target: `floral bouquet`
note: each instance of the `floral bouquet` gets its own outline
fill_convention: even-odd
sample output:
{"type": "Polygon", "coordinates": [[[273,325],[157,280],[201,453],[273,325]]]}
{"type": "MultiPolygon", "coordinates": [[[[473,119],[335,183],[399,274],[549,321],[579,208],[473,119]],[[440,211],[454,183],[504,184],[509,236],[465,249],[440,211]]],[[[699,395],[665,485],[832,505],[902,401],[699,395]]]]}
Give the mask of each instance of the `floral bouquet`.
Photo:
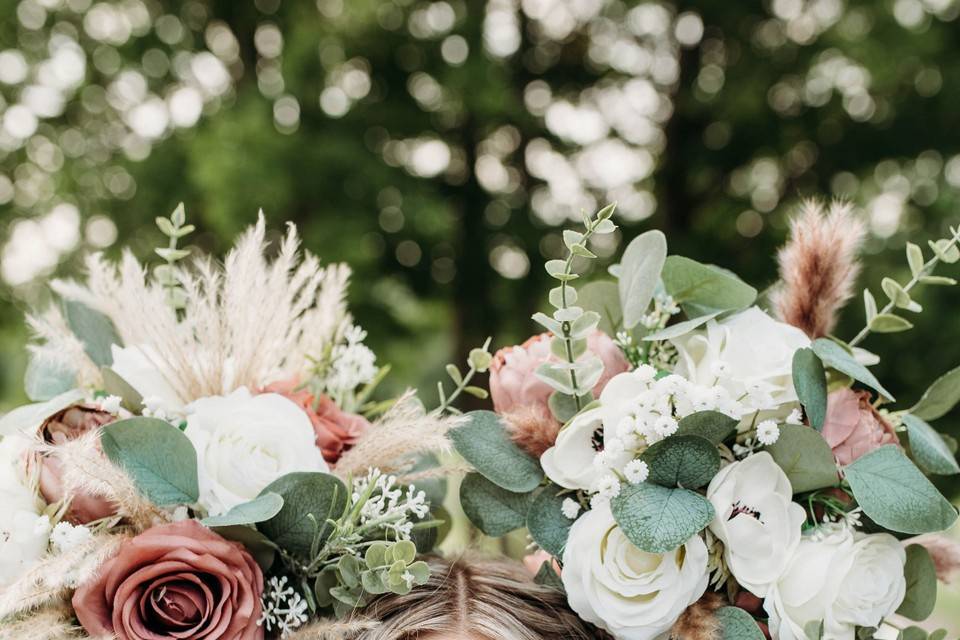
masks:
{"type": "Polygon", "coordinates": [[[36,336],[25,385],[33,404],[9,412],[0,424],[0,638],[46,640],[89,637],[140,640],[161,638],[258,639],[266,637],[320,637],[325,630],[350,627],[349,615],[379,593],[405,593],[428,579],[428,565],[417,557],[434,546],[438,521],[430,515],[444,494],[431,454],[448,448],[446,431],[458,423],[441,409],[428,413],[409,393],[386,403],[372,403],[370,393],[384,374],[344,304],[349,271],[342,265],[323,267],[313,255],[301,255],[292,226],[269,258],[263,218],[240,239],[221,265],[209,259],[190,260],[180,241],[192,231],[181,208],[156,222],[167,239],[150,270],[127,252],[117,265],[96,254],[87,261],[85,282],[53,282],[57,303],[28,321],[36,336]]]}
{"type": "MultiPolygon", "coordinates": [[[[569,605],[580,617],[620,640],[666,638],[781,639],[927,638],[927,633],[909,622],[927,619],[935,605],[937,576],[946,579],[960,564],[957,545],[932,534],[952,527],[958,514],[927,476],[957,474],[956,441],[930,426],[960,401],[960,368],[939,377],[914,407],[901,405],[868,368],[879,360],[861,346],[869,336],[910,330],[909,315],[922,311],[913,296],[921,286],[957,284],[934,270],[960,260],[960,230],[929,244],[929,252],[908,243],[909,282],[884,278],[882,306],[868,289],[863,292],[866,326],[848,341],[831,335],[839,310],[852,296],[863,229],[846,208],[835,204],[826,214],[812,202],[792,224],[792,238],[779,254],[780,282],[763,294],[723,268],[668,254],[664,234],[652,230],[630,241],[609,279],[578,286],[578,266],[593,258],[591,237],[614,232],[611,206],[584,220],[584,230],[563,232],[567,256],[545,264],[557,284],[548,294],[552,312],[533,316],[547,332],[495,354],[489,380],[494,412],[478,411],[450,434],[458,452],[474,467],[459,487],[463,509],[476,526],[492,537],[525,527],[537,547],[538,579],[565,590],[569,605]]],[[[928,634],[942,640],[946,630],[928,634]]]]}

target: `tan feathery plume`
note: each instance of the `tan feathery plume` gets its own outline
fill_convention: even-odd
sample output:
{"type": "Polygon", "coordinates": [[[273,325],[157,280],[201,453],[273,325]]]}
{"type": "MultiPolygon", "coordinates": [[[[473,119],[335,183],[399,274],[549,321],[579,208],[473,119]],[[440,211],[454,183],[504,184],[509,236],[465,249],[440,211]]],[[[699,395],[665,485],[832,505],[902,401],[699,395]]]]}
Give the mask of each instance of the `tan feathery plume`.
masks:
{"type": "Polygon", "coordinates": [[[439,416],[425,413],[413,391],[407,391],[391,409],[368,429],[357,443],[338,460],[333,471],[342,477],[363,475],[369,469],[375,467],[386,473],[403,473],[411,468],[419,455],[449,451],[450,445],[447,434],[450,429],[460,425],[465,418],[458,416],[439,416]]]}
{"type": "Polygon", "coordinates": [[[674,624],[670,631],[669,637],[673,640],[718,640],[721,635],[721,626],[718,619],[714,614],[717,609],[724,605],[724,600],[719,594],[711,592],[706,594],[694,604],[688,607],[674,624]]]}
{"type": "Polygon", "coordinates": [[[781,283],[772,298],[773,309],[781,320],[799,328],[812,338],[828,335],[835,326],[838,312],[853,294],[853,288],[861,267],[856,257],[865,233],[863,223],[854,217],[848,204],[833,202],[825,215],[819,203],[809,200],[802,205],[800,214],[791,222],[791,237],[778,254],[781,283]]]}
{"type": "Polygon", "coordinates": [[[341,621],[335,620],[319,620],[298,629],[291,635],[287,636],[288,640],[350,640],[360,633],[376,626],[376,621],[358,619],[341,621]]]}
{"type": "Polygon", "coordinates": [[[555,443],[560,429],[560,424],[550,415],[539,406],[524,406],[502,416],[512,441],[532,456],[538,458],[555,443]]]}
{"type": "Polygon", "coordinates": [[[47,606],[23,616],[17,617],[11,620],[0,622],[0,640],[78,640],[89,637],[84,632],[72,622],[73,613],[70,607],[65,603],[47,606]]]}

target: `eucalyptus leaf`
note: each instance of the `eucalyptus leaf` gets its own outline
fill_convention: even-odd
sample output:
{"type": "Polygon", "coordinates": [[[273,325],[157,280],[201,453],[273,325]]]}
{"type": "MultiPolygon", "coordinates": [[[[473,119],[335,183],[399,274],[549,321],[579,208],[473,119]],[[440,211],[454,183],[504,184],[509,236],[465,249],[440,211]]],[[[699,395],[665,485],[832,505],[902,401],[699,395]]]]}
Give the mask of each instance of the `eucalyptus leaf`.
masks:
{"type": "Polygon", "coordinates": [[[911,329],[914,325],[909,321],[899,316],[889,313],[876,315],[869,323],[869,329],[876,333],[897,333],[911,329]]]}
{"type": "Polygon", "coordinates": [[[822,428],[826,416],[827,406],[827,386],[825,370],[821,361],[811,348],[801,348],[794,353],[792,364],[792,376],[797,395],[812,426],[818,430],[822,428]]]}
{"type": "Polygon", "coordinates": [[[902,629],[899,633],[898,640],[928,640],[928,636],[925,630],[916,626],[909,626],[902,629]]]}
{"type": "Polygon", "coordinates": [[[65,299],[63,303],[64,315],[71,330],[82,343],[85,351],[92,361],[98,366],[110,366],[113,361],[111,348],[114,344],[123,345],[110,319],[105,315],[75,300],[65,299]]]}
{"type": "Polygon", "coordinates": [[[557,557],[562,557],[564,548],[573,522],[562,513],[562,505],[565,498],[561,493],[561,489],[555,485],[551,484],[546,487],[536,496],[531,504],[526,517],[526,525],[534,542],[551,555],[557,557]]]}
{"type": "Polygon", "coordinates": [[[729,272],[711,265],[705,265],[681,256],[669,256],[665,262],[662,273],[662,278],[666,292],[682,307],[689,317],[697,317],[718,311],[722,312],[743,309],[750,306],[757,299],[757,291],[729,272]]]}
{"type": "Polygon", "coordinates": [[[957,519],[957,511],[940,493],[936,488],[896,445],[885,445],[864,455],[845,468],[845,476],[859,505],[866,515],[882,527],[896,532],[916,534],[943,531],[953,525],[957,519]]]}
{"type": "Polygon", "coordinates": [[[132,412],[137,412],[143,407],[143,396],[112,369],[108,367],[101,367],[101,373],[103,378],[104,390],[109,394],[120,397],[122,406],[132,412]]]}
{"type": "Polygon", "coordinates": [[[554,569],[552,565],[552,561],[543,561],[533,581],[540,585],[549,587],[561,592],[565,592],[564,586],[560,577],[554,569]]]}
{"type": "Polygon", "coordinates": [[[32,354],[25,372],[24,387],[27,397],[34,402],[42,402],[50,400],[76,387],[76,371],[65,362],[39,354],[32,354]]]}
{"type": "Polygon", "coordinates": [[[276,546],[265,536],[253,527],[241,525],[231,525],[233,526],[216,527],[212,528],[217,534],[226,539],[242,543],[263,571],[267,572],[272,567],[276,554],[276,546]]]}
{"type": "Polygon", "coordinates": [[[317,472],[295,472],[280,477],[262,490],[261,495],[274,492],[283,498],[283,506],[275,516],[257,525],[258,529],[277,545],[289,553],[302,559],[309,558],[315,537],[319,536],[321,542],[329,536],[330,526],[326,520],[340,518],[347,504],[347,489],[343,482],[333,475],[317,472]]]}
{"type": "Polygon", "coordinates": [[[960,366],[939,377],[926,391],[921,398],[909,411],[912,415],[927,421],[935,420],[945,415],[960,401],[960,366]]]}
{"type": "Polygon", "coordinates": [[[720,444],[735,432],[739,421],[725,414],[715,411],[700,411],[686,416],[680,420],[675,436],[691,435],[703,437],[716,445],[720,444]]]}
{"type": "Polygon", "coordinates": [[[953,278],[941,276],[934,276],[930,275],[928,276],[922,276],[918,279],[921,283],[938,286],[953,286],[957,284],[957,280],[953,278]]]}
{"type": "Polygon", "coordinates": [[[902,603],[896,613],[918,622],[925,620],[930,616],[934,609],[937,597],[937,579],[935,565],[927,549],[918,544],[912,544],[906,547],[906,564],[904,570],[906,581],[906,594],[902,603]]]}
{"type": "Polygon", "coordinates": [[[607,280],[590,282],[580,288],[578,300],[580,307],[598,313],[600,318],[598,328],[609,336],[614,336],[623,323],[623,314],[620,303],[617,283],[607,280]]]}
{"type": "Polygon", "coordinates": [[[618,285],[619,296],[623,313],[623,324],[626,329],[631,329],[637,325],[645,314],[656,289],[666,259],[667,243],[663,232],[652,230],[639,235],[630,242],[624,251],[621,266],[622,270],[618,285]]]}
{"type": "Polygon", "coordinates": [[[449,436],[459,454],[487,479],[505,489],[515,492],[529,492],[538,486],[543,479],[543,474],[539,462],[520,449],[510,438],[503,423],[498,415],[489,411],[476,411],[468,414],[469,421],[464,425],[451,431],[449,436]]]}
{"type": "Polygon", "coordinates": [[[795,494],[837,485],[839,481],[839,477],[833,453],[830,446],[819,432],[807,426],[785,424],[780,426],[780,435],[776,442],[765,449],[786,474],[795,494]]]}
{"type": "Polygon", "coordinates": [[[721,632],[720,640],[764,640],[765,636],[752,616],[746,610],[733,606],[724,606],[715,611],[715,615],[720,625],[721,632]]]}
{"type": "Polygon", "coordinates": [[[643,341],[661,341],[676,338],[686,334],[696,329],[705,324],[710,320],[720,315],[721,311],[716,311],[704,315],[668,326],[662,329],[643,336],[643,341]]]}
{"type": "Polygon", "coordinates": [[[865,312],[865,315],[868,323],[878,314],[878,307],[874,297],[870,290],[865,288],[863,292],[865,312]]]}
{"type": "Polygon", "coordinates": [[[195,503],[199,498],[197,459],[197,454],[190,440],[178,428],[163,420],[145,417],[134,417],[109,424],[103,427],[100,440],[102,450],[109,460],[124,470],[131,478],[136,486],[146,497],[159,506],[186,505],[195,503]]]}
{"type": "Polygon", "coordinates": [[[282,497],[275,493],[265,493],[250,501],[234,506],[224,514],[205,518],[200,522],[209,527],[219,527],[254,524],[265,521],[277,515],[283,506],[284,502],[282,497]]]}
{"type": "Polygon", "coordinates": [[[714,510],[710,502],[700,494],[686,489],[664,487],[653,483],[644,482],[631,485],[624,485],[619,495],[611,500],[611,508],[616,521],[628,539],[641,550],[651,553],[663,553],[676,549],[705,528],[714,517],[714,510]]]}
{"type": "Polygon", "coordinates": [[[951,475],[960,473],[960,469],[954,456],[939,433],[924,421],[911,414],[904,414],[901,421],[907,428],[911,452],[918,465],[929,473],[940,475],[951,475]]]}
{"type": "Polygon", "coordinates": [[[865,367],[856,361],[852,355],[836,342],[826,338],[819,338],[813,342],[812,348],[824,365],[834,369],[873,389],[890,400],[895,400],[894,396],[882,386],[875,376],[865,367]]]}
{"type": "Polygon", "coordinates": [[[881,287],[890,300],[898,307],[906,307],[911,301],[909,294],[903,288],[899,283],[888,277],[884,277],[881,283],[881,287]]]}
{"type": "Polygon", "coordinates": [[[514,530],[525,526],[530,502],[530,493],[518,493],[509,491],[497,485],[478,473],[469,473],[464,478],[460,487],[460,501],[464,512],[473,524],[488,536],[500,537],[514,530]]]}
{"type": "Polygon", "coordinates": [[[648,464],[650,472],[647,481],[667,487],[682,487],[690,489],[697,489],[709,483],[719,469],[721,460],[715,444],[702,437],[694,435],[673,435],[652,445],[643,452],[641,459],[648,464]]]}

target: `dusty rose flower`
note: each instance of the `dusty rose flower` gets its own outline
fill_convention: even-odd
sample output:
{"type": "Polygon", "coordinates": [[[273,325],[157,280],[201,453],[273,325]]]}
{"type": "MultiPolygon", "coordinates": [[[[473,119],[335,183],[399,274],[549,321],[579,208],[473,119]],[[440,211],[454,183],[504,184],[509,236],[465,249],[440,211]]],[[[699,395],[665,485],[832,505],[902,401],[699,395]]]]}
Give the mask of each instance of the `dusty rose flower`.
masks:
{"type": "MultiPolygon", "coordinates": [[[[497,413],[511,412],[524,407],[537,406],[549,412],[548,401],[553,389],[534,375],[537,367],[552,358],[550,350],[551,334],[543,333],[532,337],[519,346],[506,347],[497,351],[491,364],[489,386],[494,408],[497,413]]],[[[597,397],[611,378],[629,369],[629,364],[619,348],[609,336],[596,329],[588,338],[588,350],[602,359],[604,371],[593,392],[597,397]]]]}
{"type": "Polygon", "coordinates": [[[262,571],[241,544],[225,540],[196,521],[189,520],[155,527],[123,543],[115,556],[104,564],[97,579],[80,587],[75,593],[72,603],[80,623],[92,637],[115,637],[119,640],[152,640],[198,638],[225,640],[261,640],[264,636],[263,628],[257,622],[261,613],[262,571]]]}
{"type": "Polygon", "coordinates": [[[309,390],[299,388],[299,381],[295,379],[270,384],[263,391],[276,393],[289,399],[301,407],[311,421],[316,437],[316,445],[321,451],[325,460],[329,463],[335,463],[348,448],[357,442],[360,437],[371,425],[363,416],[342,411],[333,400],[323,394],[317,399],[309,390]]]}
{"type": "Polygon", "coordinates": [[[884,444],[899,444],[894,428],[871,404],[869,392],[844,388],[830,393],[828,399],[826,416],[822,430],[822,434],[831,447],[838,462],[842,465],[846,465],[884,444]]]}
{"type": "MultiPolygon", "coordinates": [[[[94,406],[84,405],[74,405],[63,410],[47,419],[40,428],[40,435],[44,442],[55,447],[77,438],[115,420],[115,416],[94,406]]],[[[48,503],[58,502],[65,497],[62,475],[62,464],[55,450],[45,454],[37,452],[32,453],[29,460],[30,464],[38,464],[40,468],[39,477],[39,488],[42,495],[48,503]]],[[[83,493],[75,493],[72,497],[65,519],[76,524],[83,524],[112,515],[116,512],[115,506],[108,500],[102,497],[83,493]]]]}

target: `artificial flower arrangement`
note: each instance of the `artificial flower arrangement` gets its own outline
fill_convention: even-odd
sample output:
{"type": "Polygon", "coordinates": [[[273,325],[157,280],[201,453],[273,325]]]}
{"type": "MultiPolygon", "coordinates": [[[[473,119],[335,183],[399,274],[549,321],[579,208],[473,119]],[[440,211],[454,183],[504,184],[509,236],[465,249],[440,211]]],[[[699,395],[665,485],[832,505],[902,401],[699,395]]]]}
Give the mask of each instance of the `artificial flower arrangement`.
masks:
{"type": "Polygon", "coordinates": [[[370,401],[370,393],[384,374],[344,303],[349,271],[344,265],[322,266],[314,256],[299,253],[297,233],[292,226],[269,260],[264,218],[242,236],[221,265],[210,259],[191,260],[181,240],[191,232],[182,208],[156,222],[168,239],[150,270],[127,251],[117,265],[96,254],[88,259],[86,282],[53,282],[58,303],[28,320],[36,336],[24,385],[34,403],[8,413],[0,422],[0,639],[105,638],[136,640],[160,638],[215,638],[226,640],[320,636],[350,623],[350,615],[379,593],[405,593],[427,580],[429,568],[418,556],[434,547],[438,522],[433,516],[444,490],[430,457],[448,446],[446,432],[458,422],[446,405],[428,413],[410,392],[385,404],[370,401]]]}
{"type": "MultiPolygon", "coordinates": [[[[908,622],[927,619],[935,604],[937,575],[944,579],[958,566],[957,544],[931,534],[951,528],[958,513],[927,476],[957,474],[956,441],[930,426],[960,401],[960,367],[938,378],[914,407],[901,406],[868,368],[879,360],[860,346],[869,335],[910,330],[909,314],[922,311],[912,297],[919,285],[955,285],[954,279],[933,273],[938,266],[960,260],[960,229],[929,244],[929,252],[908,243],[909,282],[883,279],[884,305],[865,289],[866,327],[847,342],[832,335],[838,311],[852,296],[863,229],[845,207],[834,205],[827,214],[810,202],[792,225],[792,237],[779,256],[781,280],[764,295],[723,268],[669,254],[661,232],[647,231],[628,244],[610,279],[579,286],[577,266],[592,258],[590,237],[613,232],[612,206],[584,219],[584,230],[563,232],[567,256],[544,265],[557,284],[548,294],[553,313],[533,316],[547,332],[496,354],[489,370],[494,412],[478,411],[450,434],[458,452],[475,468],[462,481],[459,500],[473,524],[492,537],[525,528],[538,549],[539,579],[565,591],[572,610],[617,640],[651,640],[655,638],[802,639],[928,638],[928,633],[908,622]]],[[[929,639],[943,640],[946,630],[929,633],[929,639]]]]}

